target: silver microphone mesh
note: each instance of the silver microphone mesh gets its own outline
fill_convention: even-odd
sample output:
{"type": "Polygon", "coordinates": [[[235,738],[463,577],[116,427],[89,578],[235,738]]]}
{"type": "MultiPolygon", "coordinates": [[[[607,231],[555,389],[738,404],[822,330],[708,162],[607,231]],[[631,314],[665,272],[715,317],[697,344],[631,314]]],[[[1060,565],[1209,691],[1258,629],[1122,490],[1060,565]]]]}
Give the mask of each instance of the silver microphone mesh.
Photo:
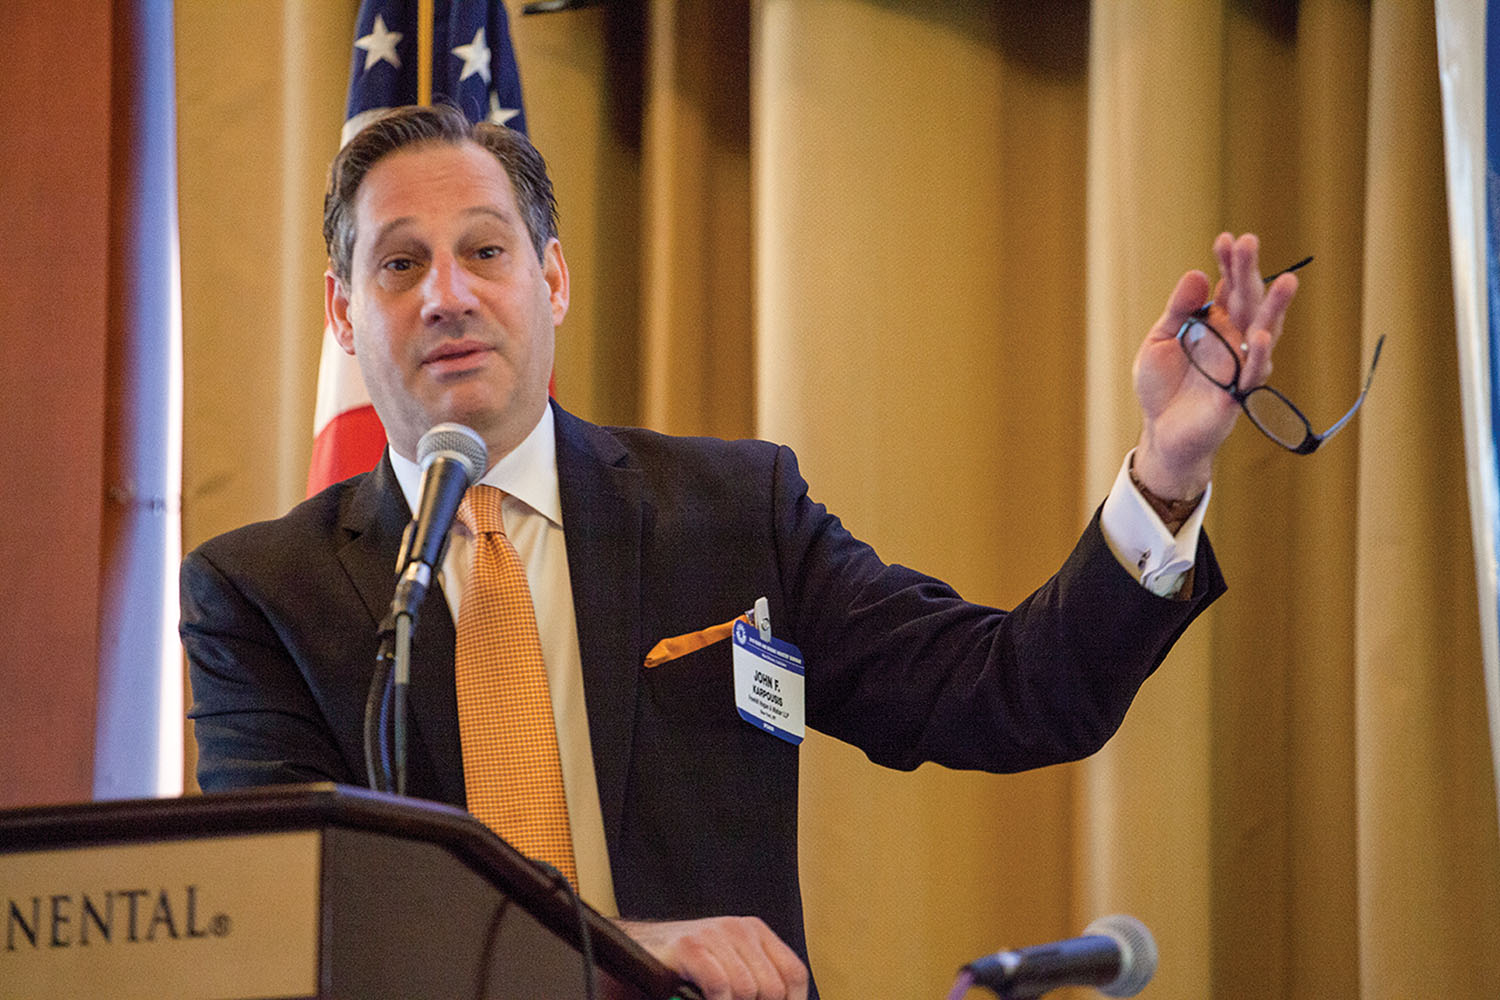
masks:
{"type": "Polygon", "coordinates": [[[418,444],[417,455],[418,465],[425,471],[429,464],[441,454],[462,462],[466,469],[468,482],[471,486],[481,478],[487,467],[487,446],[479,434],[467,426],[454,422],[445,422],[434,426],[422,436],[418,444]]]}
{"type": "Polygon", "coordinates": [[[1114,914],[1096,919],[1085,930],[1085,935],[1107,936],[1116,941],[1121,951],[1120,971],[1114,980],[1099,988],[1100,992],[1110,997],[1132,997],[1139,993],[1151,979],[1157,967],[1158,955],[1155,941],[1147,927],[1135,917],[1123,914],[1114,914]]]}

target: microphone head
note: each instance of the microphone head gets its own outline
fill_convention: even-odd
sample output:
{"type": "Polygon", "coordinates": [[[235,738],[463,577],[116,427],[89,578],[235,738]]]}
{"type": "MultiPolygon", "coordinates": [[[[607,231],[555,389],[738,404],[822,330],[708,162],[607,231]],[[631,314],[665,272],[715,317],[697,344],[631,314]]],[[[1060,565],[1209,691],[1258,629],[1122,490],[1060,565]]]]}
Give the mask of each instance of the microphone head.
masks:
{"type": "Polygon", "coordinates": [[[486,444],[477,432],[467,426],[454,422],[445,422],[434,426],[422,436],[418,443],[417,454],[418,465],[425,472],[429,465],[440,456],[458,461],[466,470],[468,484],[472,486],[482,477],[488,466],[486,444]]]}
{"type": "Polygon", "coordinates": [[[1120,971],[1114,980],[1099,988],[1100,992],[1110,997],[1132,997],[1141,991],[1151,979],[1157,967],[1158,953],[1154,938],[1144,924],[1133,916],[1122,914],[1115,914],[1098,918],[1085,929],[1085,935],[1105,936],[1114,940],[1120,949],[1120,971]]]}

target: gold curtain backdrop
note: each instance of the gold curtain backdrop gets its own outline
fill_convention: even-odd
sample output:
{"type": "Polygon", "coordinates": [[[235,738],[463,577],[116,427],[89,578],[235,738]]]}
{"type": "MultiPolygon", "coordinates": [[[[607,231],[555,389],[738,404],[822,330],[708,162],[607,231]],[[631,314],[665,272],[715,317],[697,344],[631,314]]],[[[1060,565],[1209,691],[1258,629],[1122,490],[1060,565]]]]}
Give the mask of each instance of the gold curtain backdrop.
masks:
{"type": "MultiPolygon", "coordinates": [[[[558,397],[582,417],[677,432],[773,438],[795,446],[815,494],[886,557],[943,576],[973,600],[1009,607],[1046,579],[1102,498],[1139,427],[1129,362],[1181,271],[1211,265],[1210,240],[1222,229],[1260,232],[1268,268],[1311,254],[1272,381],[1325,425],[1353,400],[1378,336],[1389,335],[1368,406],[1344,434],[1310,459],[1286,455],[1243,424],[1223,451],[1207,527],[1232,589],[1180,642],[1104,752],[1084,763],[1016,776],[882,772],[849,747],[810,734],[803,753],[802,872],[814,969],[827,998],[942,996],[959,964],[992,950],[1074,935],[1097,914],[1132,911],[1156,932],[1163,959],[1147,998],[1493,998],[1500,983],[1500,854],[1463,464],[1433,11],[1405,1],[916,3],[893,0],[625,0],[528,18],[509,2],[533,137],[554,170],[574,299],[558,343],[558,397]]],[[[287,509],[304,491],[321,329],[320,199],[326,165],[338,146],[355,2],[178,0],[177,19],[186,422],[184,545],[287,509]]]]}

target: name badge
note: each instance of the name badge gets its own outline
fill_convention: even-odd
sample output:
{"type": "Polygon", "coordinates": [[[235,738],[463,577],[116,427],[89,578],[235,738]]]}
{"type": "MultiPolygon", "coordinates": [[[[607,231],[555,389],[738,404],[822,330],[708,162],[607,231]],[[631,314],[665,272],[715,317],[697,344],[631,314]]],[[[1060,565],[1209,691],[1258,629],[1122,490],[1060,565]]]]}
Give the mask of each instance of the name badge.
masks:
{"type": "Polygon", "coordinates": [[[794,745],[800,744],[805,737],[804,666],[801,652],[791,644],[770,636],[762,638],[754,627],[742,619],[735,621],[732,635],[735,690],[738,713],[745,721],[794,745]]]}

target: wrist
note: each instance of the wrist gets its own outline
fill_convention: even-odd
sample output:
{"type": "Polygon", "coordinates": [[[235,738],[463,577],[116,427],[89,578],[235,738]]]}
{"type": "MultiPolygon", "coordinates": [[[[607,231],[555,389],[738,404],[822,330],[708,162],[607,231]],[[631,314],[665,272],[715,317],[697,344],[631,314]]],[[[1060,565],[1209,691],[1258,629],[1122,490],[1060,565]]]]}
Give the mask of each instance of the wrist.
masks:
{"type": "Polygon", "coordinates": [[[1198,460],[1185,462],[1173,458],[1156,447],[1148,424],[1143,429],[1131,459],[1131,479],[1158,497],[1176,500],[1198,497],[1206,490],[1212,478],[1213,453],[1198,460]]]}
{"type": "Polygon", "coordinates": [[[1129,478],[1133,486],[1171,533],[1175,534],[1192,515],[1202,501],[1207,487],[1206,479],[1201,489],[1184,488],[1179,494],[1164,495],[1147,484],[1137,472],[1136,452],[1131,455],[1128,470],[1129,478]]]}

